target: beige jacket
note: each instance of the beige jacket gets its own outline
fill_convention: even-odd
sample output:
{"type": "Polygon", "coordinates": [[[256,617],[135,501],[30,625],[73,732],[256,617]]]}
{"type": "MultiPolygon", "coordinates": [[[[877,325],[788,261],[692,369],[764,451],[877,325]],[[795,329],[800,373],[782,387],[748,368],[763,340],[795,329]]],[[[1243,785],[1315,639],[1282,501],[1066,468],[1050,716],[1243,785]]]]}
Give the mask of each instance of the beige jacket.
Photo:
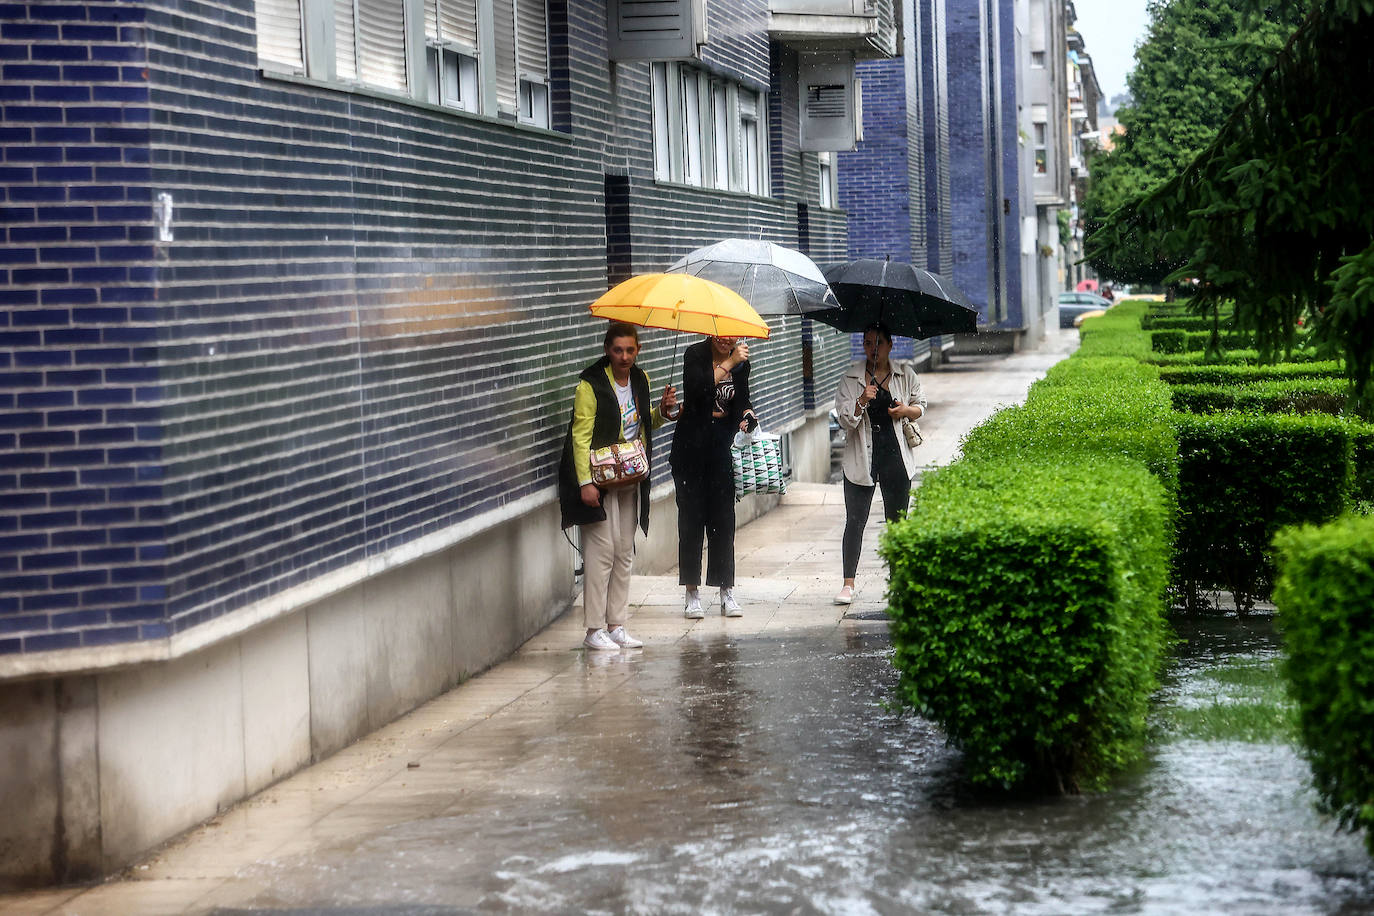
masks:
{"type": "MultiPolygon", "coordinates": [[[[847,368],[839,383],[835,400],[835,410],[839,425],[845,430],[846,440],[842,460],[843,476],[852,483],[864,486],[875,485],[871,475],[872,459],[872,429],[865,411],[856,415],[856,403],[864,388],[865,360],[861,357],[847,368]]],[[[920,406],[923,416],[927,403],[920,381],[911,362],[904,360],[891,360],[892,376],[888,388],[894,399],[903,404],[920,406]]],[[[915,476],[917,466],[914,452],[908,445],[898,425],[897,439],[908,478],[915,476]]]]}

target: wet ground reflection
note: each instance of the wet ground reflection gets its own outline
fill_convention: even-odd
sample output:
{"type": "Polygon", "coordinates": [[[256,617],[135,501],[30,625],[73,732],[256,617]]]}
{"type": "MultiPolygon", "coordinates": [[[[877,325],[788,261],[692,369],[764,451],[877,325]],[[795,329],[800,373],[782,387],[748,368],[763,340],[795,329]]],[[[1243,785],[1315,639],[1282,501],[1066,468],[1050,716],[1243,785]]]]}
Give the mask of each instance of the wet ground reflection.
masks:
{"type": "MultiPolygon", "coordinates": [[[[457,753],[449,775],[459,800],[440,816],[402,820],[383,833],[334,839],[306,859],[266,863],[239,877],[270,889],[253,902],[259,906],[458,906],[479,911],[650,913],[1374,913],[1374,868],[1359,841],[1314,814],[1303,761],[1289,745],[1178,741],[1155,745],[1146,764],[1103,795],[1047,800],[1007,800],[974,793],[960,782],[957,755],[930,723],[885,708],[894,678],[883,624],[848,624],[837,630],[734,641],[720,637],[625,656],[577,671],[583,688],[605,691],[590,713],[553,729],[514,726],[489,740],[512,742],[501,773],[468,771],[457,753]]],[[[1191,678],[1219,660],[1276,650],[1268,627],[1230,623],[1184,626],[1188,638],[1160,702],[1184,702],[1191,678]]]]}

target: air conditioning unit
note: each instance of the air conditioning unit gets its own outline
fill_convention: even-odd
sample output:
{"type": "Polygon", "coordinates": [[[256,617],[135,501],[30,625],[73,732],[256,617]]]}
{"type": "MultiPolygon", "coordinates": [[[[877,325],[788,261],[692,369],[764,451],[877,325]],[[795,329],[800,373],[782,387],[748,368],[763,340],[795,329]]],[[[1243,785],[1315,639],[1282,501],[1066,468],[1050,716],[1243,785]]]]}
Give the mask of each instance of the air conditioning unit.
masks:
{"type": "Polygon", "coordinates": [[[707,42],[705,0],[608,0],[608,56],[611,61],[670,60],[694,60],[700,57],[700,47],[707,42]]]}
{"type": "Polygon", "coordinates": [[[854,149],[858,140],[862,139],[861,126],[861,86],[855,75],[855,60],[852,52],[804,53],[799,56],[799,125],[800,147],[802,151],[845,151],[854,149]]]}

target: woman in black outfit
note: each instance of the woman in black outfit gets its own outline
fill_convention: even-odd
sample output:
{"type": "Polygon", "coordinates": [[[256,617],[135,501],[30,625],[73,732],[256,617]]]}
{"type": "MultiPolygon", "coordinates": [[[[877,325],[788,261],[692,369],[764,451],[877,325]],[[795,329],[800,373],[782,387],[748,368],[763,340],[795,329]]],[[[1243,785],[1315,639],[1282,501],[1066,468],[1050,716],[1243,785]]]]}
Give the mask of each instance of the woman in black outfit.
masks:
{"type": "Polygon", "coordinates": [[[670,455],[678,512],[680,585],[685,586],[685,617],[697,619],[704,616],[699,594],[703,537],[707,548],[706,585],[719,587],[721,614],[735,618],[743,613],[733,594],[734,576],[735,495],[730,447],[736,432],[752,430],[758,423],[749,397],[749,347],[746,339],[713,337],[689,347],[684,354],[683,381],[683,404],[674,434],[670,455]]]}

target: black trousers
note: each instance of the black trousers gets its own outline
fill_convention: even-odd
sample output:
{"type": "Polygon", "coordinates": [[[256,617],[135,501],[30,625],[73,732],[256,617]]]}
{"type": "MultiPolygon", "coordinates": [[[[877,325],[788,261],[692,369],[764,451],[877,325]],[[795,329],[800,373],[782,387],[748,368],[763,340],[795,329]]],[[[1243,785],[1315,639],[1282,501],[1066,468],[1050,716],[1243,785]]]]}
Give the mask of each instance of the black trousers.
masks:
{"type": "Polygon", "coordinates": [[[843,576],[846,580],[855,577],[862,547],[863,536],[875,488],[881,488],[886,522],[894,521],[908,508],[912,481],[907,477],[900,453],[894,449],[889,453],[875,455],[874,476],[877,482],[875,486],[865,486],[853,483],[846,478],[843,483],[846,511],[846,522],[842,543],[843,576]]]}
{"type": "Polygon", "coordinates": [[[679,560],[679,585],[700,587],[703,539],[706,545],[707,556],[705,586],[733,587],[735,575],[734,550],[736,524],[733,472],[728,448],[729,438],[723,438],[724,448],[715,447],[702,463],[685,472],[675,466],[673,475],[678,513],[679,560]]]}

